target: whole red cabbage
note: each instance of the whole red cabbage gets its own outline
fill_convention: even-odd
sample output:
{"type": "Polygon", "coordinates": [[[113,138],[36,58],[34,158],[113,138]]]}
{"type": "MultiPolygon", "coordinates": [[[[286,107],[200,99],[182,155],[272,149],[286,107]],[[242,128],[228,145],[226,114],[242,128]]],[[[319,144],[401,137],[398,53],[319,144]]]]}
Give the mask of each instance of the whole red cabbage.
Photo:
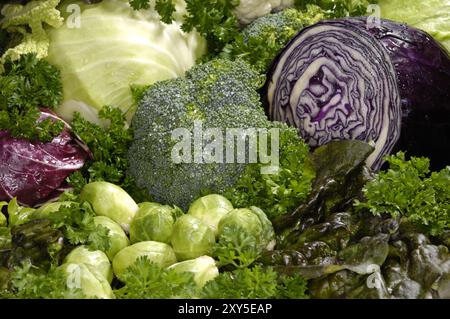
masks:
{"type": "MultiPolygon", "coordinates": [[[[11,137],[7,131],[0,131],[0,200],[9,200],[16,197],[22,205],[33,206],[44,202],[59,194],[67,185],[64,180],[72,173],[82,168],[89,155],[88,151],[83,146],[81,142],[72,136],[69,125],[66,123],[65,127],[61,134],[48,143],[36,142],[31,142],[27,140],[11,137]]],[[[40,120],[50,117],[55,120],[62,120],[49,110],[42,110],[40,120]]]]}
{"type": "Polygon", "coordinates": [[[425,32],[397,22],[381,19],[379,25],[370,26],[366,17],[322,21],[300,31],[280,53],[272,65],[266,86],[267,110],[272,120],[285,122],[299,129],[300,134],[310,146],[317,147],[335,140],[358,140],[375,143],[375,150],[366,163],[376,170],[383,166],[385,155],[405,150],[409,156],[424,156],[430,158],[432,170],[440,170],[450,164],[450,53],[425,32]]]}

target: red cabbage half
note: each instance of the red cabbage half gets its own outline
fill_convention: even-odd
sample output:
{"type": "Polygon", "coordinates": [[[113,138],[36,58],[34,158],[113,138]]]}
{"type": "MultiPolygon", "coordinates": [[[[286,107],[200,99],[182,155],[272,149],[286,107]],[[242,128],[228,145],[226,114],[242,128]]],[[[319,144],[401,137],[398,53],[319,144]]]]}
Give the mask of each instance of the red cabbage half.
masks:
{"type": "MultiPolygon", "coordinates": [[[[35,142],[35,143],[22,139],[12,138],[7,131],[0,131],[0,200],[9,200],[16,197],[22,205],[33,206],[44,202],[59,194],[61,189],[66,186],[65,181],[69,174],[82,168],[89,154],[80,142],[72,137],[69,126],[66,124],[65,128],[60,135],[56,137],[49,143],[35,142]]],[[[41,120],[49,117],[56,120],[60,120],[56,115],[47,110],[42,110],[41,120]]]]}
{"type": "Polygon", "coordinates": [[[406,151],[411,155],[431,157],[434,169],[450,164],[450,58],[448,52],[425,32],[388,20],[381,20],[381,25],[368,28],[367,17],[323,21],[302,30],[285,48],[273,63],[266,86],[268,113],[272,120],[283,121],[298,128],[301,135],[313,147],[323,145],[333,140],[350,139],[375,142],[375,150],[368,160],[368,164],[375,170],[381,167],[384,155],[398,149],[406,151]]]}

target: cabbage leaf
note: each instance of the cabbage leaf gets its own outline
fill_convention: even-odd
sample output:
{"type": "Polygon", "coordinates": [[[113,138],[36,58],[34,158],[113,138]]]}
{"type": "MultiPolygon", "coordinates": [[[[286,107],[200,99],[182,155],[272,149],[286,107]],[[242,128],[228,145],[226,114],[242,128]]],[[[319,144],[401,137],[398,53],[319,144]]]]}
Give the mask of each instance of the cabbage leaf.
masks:
{"type": "Polygon", "coordinates": [[[429,0],[425,1],[421,0],[398,0],[394,1],[390,0],[382,0],[378,2],[381,7],[381,13],[383,18],[389,19],[405,23],[409,25],[423,30],[427,32],[440,42],[450,51],[450,0],[429,0]]]}
{"type": "MultiPolygon", "coordinates": [[[[175,21],[169,25],[162,23],[157,13],[153,10],[134,11],[127,1],[111,0],[88,6],[78,2],[81,9],[79,25],[65,24],[60,28],[51,30],[50,35],[49,61],[60,68],[64,90],[64,101],[61,110],[75,101],[84,103],[98,110],[107,105],[118,107],[131,118],[133,114],[133,100],[130,86],[147,86],[155,82],[182,76],[206,50],[206,44],[197,32],[183,33],[179,22],[175,21]]],[[[66,2],[59,7],[62,12],[67,12],[66,2]]],[[[65,114],[65,120],[71,120],[70,115],[65,114]]]]}

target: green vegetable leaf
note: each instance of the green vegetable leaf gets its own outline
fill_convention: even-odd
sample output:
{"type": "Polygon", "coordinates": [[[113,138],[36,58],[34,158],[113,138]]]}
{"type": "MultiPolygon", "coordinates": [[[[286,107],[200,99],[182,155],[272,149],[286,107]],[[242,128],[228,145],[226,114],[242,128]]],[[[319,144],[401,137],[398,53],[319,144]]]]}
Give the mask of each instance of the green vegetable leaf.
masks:
{"type": "Polygon", "coordinates": [[[7,130],[13,137],[24,138],[31,140],[39,140],[45,142],[50,141],[62,131],[64,127],[63,121],[55,121],[48,119],[38,122],[40,115],[39,107],[44,107],[52,109],[56,108],[62,100],[62,87],[59,69],[44,60],[39,60],[35,53],[31,54],[22,55],[18,61],[13,62],[8,59],[5,64],[5,72],[0,75],[0,130],[7,130]]]}
{"type": "Polygon", "coordinates": [[[182,27],[183,31],[188,32],[195,29],[208,40],[210,52],[215,52],[235,38],[239,30],[237,19],[232,10],[239,5],[239,0],[213,0],[209,1],[199,0],[186,0],[187,8],[187,14],[182,27]]]}
{"type": "Polygon", "coordinates": [[[2,64],[9,58],[16,61],[22,55],[31,53],[36,54],[38,58],[45,58],[48,52],[50,41],[47,31],[49,27],[57,28],[63,25],[63,19],[59,10],[55,8],[60,4],[60,0],[36,0],[30,1],[25,5],[15,4],[8,4],[4,6],[1,12],[4,18],[0,22],[2,28],[19,35],[23,38],[17,46],[8,49],[0,59],[0,69],[2,64]]]}
{"type": "MultiPolygon", "coordinates": [[[[181,27],[183,31],[190,32],[195,29],[207,40],[210,53],[215,53],[220,51],[224,45],[233,40],[237,35],[239,31],[239,23],[233,11],[239,4],[239,0],[211,0],[207,1],[201,0],[185,0],[187,12],[182,19],[183,23],[181,27]]],[[[161,21],[169,25],[173,20],[173,14],[175,10],[174,0],[157,0],[155,4],[155,9],[161,17],[161,21]]],[[[146,9],[150,9],[150,4],[148,0],[129,0],[130,4],[135,10],[146,9]]]]}
{"type": "Polygon", "coordinates": [[[213,256],[217,259],[220,266],[231,265],[237,268],[245,268],[249,266],[259,257],[260,253],[258,246],[258,242],[256,237],[248,234],[249,232],[239,227],[225,227],[221,234],[214,248],[213,256]]]}
{"type": "Polygon", "coordinates": [[[159,13],[161,17],[161,21],[167,24],[168,24],[172,23],[173,19],[173,15],[176,10],[175,5],[174,5],[172,0],[156,0],[155,6],[155,10],[159,13]]]}
{"type": "Polygon", "coordinates": [[[256,267],[238,269],[232,272],[226,272],[222,273],[214,280],[207,283],[204,288],[202,295],[203,298],[212,299],[270,299],[277,295],[278,290],[277,281],[277,273],[270,268],[263,268],[259,266],[254,266],[256,267]]]}
{"type": "Polygon", "coordinates": [[[133,265],[128,268],[121,278],[126,285],[114,292],[117,298],[128,299],[158,299],[181,298],[192,298],[196,296],[198,288],[195,283],[193,273],[187,272],[176,272],[178,271],[163,268],[149,261],[147,257],[144,256],[137,259],[133,265]]]}
{"type": "Polygon", "coordinates": [[[437,40],[441,42],[450,51],[450,15],[447,13],[450,12],[450,2],[447,0],[429,0],[425,1],[417,0],[413,1],[409,0],[398,0],[394,1],[390,0],[380,0],[379,2],[382,18],[394,20],[425,31],[431,35],[437,40]]]}
{"type": "Polygon", "coordinates": [[[150,7],[150,5],[149,0],[129,0],[129,2],[131,6],[134,10],[149,9],[150,7]]]}
{"type": "Polygon", "coordinates": [[[77,112],[71,124],[73,132],[88,146],[93,158],[84,165],[83,169],[70,175],[68,179],[69,183],[78,194],[86,184],[97,181],[106,181],[117,185],[123,188],[138,201],[144,201],[149,200],[148,196],[141,190],[137,188],[134,182],[126,173],[128,162],[126,156],[130,144],[133,138],[132,130],[128,128],[125,117],[119,109],[108,106],[105,106],[99,113],[99,118],[109,122],[109,126],[106,128],[88,121],[79,114],[77,112]]]}
{"type": "Polygon", "coordinates": [[[81,203],[75,202],[70,205],[61,205],[60,209],[47,217],[52,223],[53,227],[62,230],[65,238],[73,245],[86,245],[91,249],[105,251],[109,249],[110,242],[108,237],[109,231],[105,226],[94,224],[94,219],[95,215],[90,206],[87,202],[81,203]]]}
{"type": "Polygon", "coordinates": [[[364,187],[363,191],[367,202],[361,202],[357,201],[355,205],[359,209],[369,209],[374,215],[389,214],[395,218],[401,217],[405,217],[411,222],[423,228],[433,236],[437,236],[450,228],[450,167],[445,168],[440,172],[433,172],[430,176],[429,165],[430,161],[426,158],[419,158],[413,157],[409,160],[405,160],[405,154],[401,152],[396,155],[387,157],[390,166],[389,170],[380,173],[364,187]]]}
{"type": "Polygon", "coordinates": [[[53,266],[50,269],[47,273],[36,267],[32,266],[30,262],[24,262],[22,265],[14,268],[10,275],[10,285],[9,289],[1,294],[1,298],[30,299],[46,299],[83,298],[83,294],[81,289],[69,288],[67,286],[67,280],[66,276],[62,270],[53,266]]]}
{"type": "Polygon", "coordinates": [[[315,176],[314,170],[308,164],[307,159],[309,152],[309,148],[307,144],[298,137],[295,129],[282,128],[280,132],[280,163],[278,172],[274,174],[261,174],[262,164],[251,164],[247,166],[245,171],[240,178],[235,187],[228,190],[225,195],[232,203],[234,207],[245,207],[256,206],[262,209],[270,219],[272,219],[291,212],[305,200],[311,191],[312,187],[312,182],[315,176]]]}
{"type": "Polygon", "coordinates": [[[300,274],[295,274],[291,276],[284,276],[281,278],[281,282],[278,287],[278,293],[276,297],[279,299],[308,299],[308,295],[306,294],[307,288],[307,282],[300,274]]]}

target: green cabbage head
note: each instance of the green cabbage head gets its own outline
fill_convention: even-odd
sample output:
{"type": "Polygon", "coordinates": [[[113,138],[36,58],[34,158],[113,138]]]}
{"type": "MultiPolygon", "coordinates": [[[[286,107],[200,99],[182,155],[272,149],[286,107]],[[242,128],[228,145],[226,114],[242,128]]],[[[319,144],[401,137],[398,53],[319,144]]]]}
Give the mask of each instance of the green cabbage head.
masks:
{"type": "MultiPolygon", "coordinates": [[[[71,0],[61,3],[59,8],[66,16],[64,26],[50,31],[50,45],[47,59],[60,68],[64,90],[64,101],[59,110],[60,116],[70,121],[74,111],[89,114],[88,119],[93,115],[88,108],[98,110],[107,104],[122,109],[131,118],[134,112],[131,86],[146,86],[158,81],[165,80],[182,76],[206,51],[206,42],[197,32],[185,33],[181,30],[179,21],[169,25],[162,23],[158,14],[153,9],[134,11],[127,0],[110,0],[90,5],[71,0]],[[79,6],[81,14],[78,14],[75,6],[79,6]]],[[[177,1],[178,13],[184,10],[184,1],[177,1]]]]}

